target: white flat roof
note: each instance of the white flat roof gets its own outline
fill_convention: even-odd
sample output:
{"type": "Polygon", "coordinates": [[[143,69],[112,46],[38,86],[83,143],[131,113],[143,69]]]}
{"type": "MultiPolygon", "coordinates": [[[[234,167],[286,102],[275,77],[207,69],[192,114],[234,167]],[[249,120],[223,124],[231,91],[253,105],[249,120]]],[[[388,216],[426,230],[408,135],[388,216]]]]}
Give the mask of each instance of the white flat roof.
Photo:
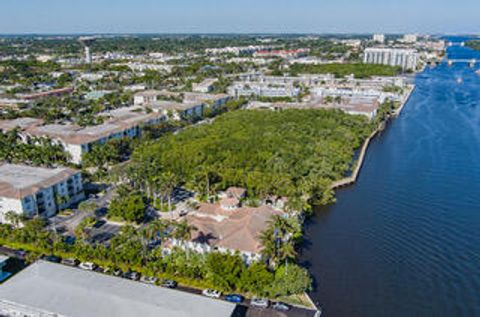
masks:
{"type": "MultiPolygon", "coordinates": [[[[8,183],[13,187],[17,189],[23,189],[27,188],[31,186],[37,185],[49,180],[61,174],[66,171],[70,171],[70,169],[61,167],[55,168],[50,168],[36,167],[24,165],[8,164],[0,165],[0,182],[8,183]]],[[[64,177],[67,178],[68,176],[64,177]]]]}
{"type": "Polygon", "coordinates": [[[216,317],[231,316],[235,309],[236,305],[222,301],[210,299],[205,297],[115,277],[43,261],[38,261],[17,274],[0,286],[0,310],[2,306],[2,302],[17,305],[22,309],[29,308],[33,310],[40,310],[65,316],[74,317],[86,316],[93,317],[128,317],[132,316],[153,317],[185,317],[189,316],[216,317]]]}

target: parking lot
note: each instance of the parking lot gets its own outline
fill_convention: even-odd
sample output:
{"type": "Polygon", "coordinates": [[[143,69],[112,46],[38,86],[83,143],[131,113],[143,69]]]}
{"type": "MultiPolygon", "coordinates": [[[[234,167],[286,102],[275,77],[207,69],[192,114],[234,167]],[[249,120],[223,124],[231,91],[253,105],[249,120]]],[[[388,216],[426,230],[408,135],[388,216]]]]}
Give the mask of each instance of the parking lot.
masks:
{"type": "Polygon", "coordinates": [[[107,242],[120,231],[121,227],[120,225],[113,224],[109,223],[105,223],[98,227],[99,228],[94,227],[90,230],[89,235],[89,239],[87,240],[91,243],[105,243],[107,242]]]}

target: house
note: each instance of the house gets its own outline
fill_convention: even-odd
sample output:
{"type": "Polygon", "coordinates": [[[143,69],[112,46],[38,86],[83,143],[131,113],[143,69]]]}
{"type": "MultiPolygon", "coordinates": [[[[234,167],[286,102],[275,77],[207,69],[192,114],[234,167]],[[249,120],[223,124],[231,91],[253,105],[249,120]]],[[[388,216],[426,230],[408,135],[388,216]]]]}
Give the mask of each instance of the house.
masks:
{"type": "Polygon", "coordinates": [[[0,222],[3,223],[7,222],[6,215],[9,211],[28,217],[32,217],[36,215],[47,217],[51,217],[61,208],[65,208],[84,199],[84,193],[81,172],[73,169],[63,167],[49,168],[33,167],[24,165],[4,164],[0,166],[0,222]]]}
{"type": "Polygon", "coordinates": [[[231,198],[235,198],[239,200],[244,199],[246,196],[246,189],[239,187],[229,187],[226,191],[226,195],[231,198]]]}
{"type": "Polygon", "coordinates": [[[246,193],[245,189],[237,187],[230,187],[222,196],[219,202],[215,203],[200,203],[197,209],[186,216],[187,223],[193,228],[191,232],[191,239],[188,241],[183,241],[172,239],[170,242],[170,247],[178,247],[195,251],[201,253],[216,251],[233,254],[238,252],[247,264],[261,259],[261,254],[262,246],[260,238],[261,233],[268,227],[268,222],[273,215],[286,215],[283,211],[264,204],[259,207],[253,207],[243,206],[239,201],[245,197],[246,193]]]}
{"type": "Polygon", "coordinates": [[[207,250],[216,250],[222,252],[232,253],[239,252],[244,260],[247,264],[261,259],[261,255],[262,245],[260,239],[260,235],[268,226],[269,219],[274,215],[284,215],[284,212],[274,209],[270,206],[250,207],[241,207],[237,199],[233,198],[224,198],[218,203],[214,204],[202,203],[197,210],[186,217],[188,224],[194,228],[192,231],[192,238],[190,242],[198,248],[202,245],[208,245],[207,250]]]}

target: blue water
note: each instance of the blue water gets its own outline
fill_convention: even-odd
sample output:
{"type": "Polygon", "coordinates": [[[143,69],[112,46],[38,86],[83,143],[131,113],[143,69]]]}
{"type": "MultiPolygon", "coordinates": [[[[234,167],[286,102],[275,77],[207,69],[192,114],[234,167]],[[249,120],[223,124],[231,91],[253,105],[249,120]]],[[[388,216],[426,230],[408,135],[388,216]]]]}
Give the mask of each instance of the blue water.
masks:
{"type": "MultiPolygon", "coordinates": [[[[307,225],[306,238],[302,259],[314,276],[316,285],[311,297],[323,308],[325,316],[480,316],[480,76],[474,72],[479,66],[473,69],[464,64],[449,66],[443,64],[417,75],[415,91],[400,117],[391,122],[385,131],[374,140],[368,152],[358,183],[337,193],[337,204],[321,208],[307,225]]],[[[449,58],[480,58],[480,53],[461,47],[453,47],[448,50],[449,58]]]]}

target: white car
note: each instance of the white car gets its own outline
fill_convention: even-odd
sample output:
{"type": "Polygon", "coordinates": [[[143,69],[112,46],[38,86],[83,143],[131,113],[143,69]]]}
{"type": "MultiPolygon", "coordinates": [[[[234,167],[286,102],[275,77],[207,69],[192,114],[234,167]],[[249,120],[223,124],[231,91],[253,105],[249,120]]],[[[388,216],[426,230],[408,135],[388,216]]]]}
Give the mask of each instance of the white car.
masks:
{"type": "Polygon", "coordinates": [[[202,291],[202,293],[203,295],[211,298],[220,298],[222,292],[211,289],[206,289],[202,291]]]}
{"type": "Polygon", "coordinates": [[[92,271],[97,267],[94,263],[90,262],[82,262],[81,264],[80,262],[79,268],[86,270],[88,270],[92,271]]]}
{"type": "Polygon", "coordinates": [[[268,308],[269,306],[269,300],[267,299],[261,298],[257,298],[255,297],[251,299],[250,304],[251,306],[261,308],[268,308]]]}
{"type": "Polygon", "coordinates": [[[141,282],[148,284],[157,284],[155,283],[159,280],[157,278],[153,277],[142,276],[140,279],[141,282]]]}

